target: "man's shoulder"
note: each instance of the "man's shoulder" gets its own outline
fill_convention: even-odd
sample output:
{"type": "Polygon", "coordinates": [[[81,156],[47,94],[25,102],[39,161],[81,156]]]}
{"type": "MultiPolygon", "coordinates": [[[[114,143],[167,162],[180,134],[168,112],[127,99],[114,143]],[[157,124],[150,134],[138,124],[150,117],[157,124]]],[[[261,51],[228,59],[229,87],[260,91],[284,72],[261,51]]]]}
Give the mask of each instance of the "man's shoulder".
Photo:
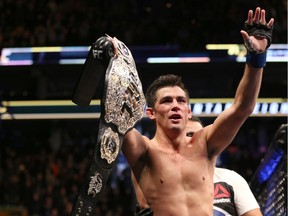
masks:
{"type": "Polygon", "coordinates": [[[216,167],[214,173],[214,180],[221,181],[219,180],[227,181],[232,180],[230,181],[234,181],[238,180],[237,181],[245,179],[241,176],[241,175],[236,172],[236,171],[225,168],[220,168],[216,167]]]}

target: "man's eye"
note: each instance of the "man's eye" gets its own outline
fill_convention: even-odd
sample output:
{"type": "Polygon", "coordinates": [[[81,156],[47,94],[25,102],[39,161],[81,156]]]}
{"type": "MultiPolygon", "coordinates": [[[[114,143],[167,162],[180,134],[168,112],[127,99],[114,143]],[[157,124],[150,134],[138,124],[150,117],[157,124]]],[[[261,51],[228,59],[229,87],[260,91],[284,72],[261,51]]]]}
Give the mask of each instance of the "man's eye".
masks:
{"type": "Polygon", "coordinates": [[[187,132],[186,135],[188,137],[193,137],[194,133],[195,132],[187,132]]]}
{"type": "Polygon", "coordinates": [[[168,99],[165,99],[160,102],[165,103],[170,103],[172,101],[168,99]]]}
{"type": "Polygon", "coordinates": [[[178,101],[180,103],[187,103],[187,100],[184,98],[179,98],[178,101]]]}

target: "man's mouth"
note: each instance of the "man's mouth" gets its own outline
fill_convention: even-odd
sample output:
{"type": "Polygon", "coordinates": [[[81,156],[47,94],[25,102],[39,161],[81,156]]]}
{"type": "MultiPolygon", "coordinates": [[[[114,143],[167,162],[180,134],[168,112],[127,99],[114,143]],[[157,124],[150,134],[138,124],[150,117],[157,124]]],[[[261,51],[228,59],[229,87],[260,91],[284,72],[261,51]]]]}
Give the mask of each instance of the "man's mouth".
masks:
{"type": "Polygon", "coordinates": [[[169,119],[178,120],[176,119],[181,119],[181,115],[177,114],[174,114],[170,116],[169,119]]]}

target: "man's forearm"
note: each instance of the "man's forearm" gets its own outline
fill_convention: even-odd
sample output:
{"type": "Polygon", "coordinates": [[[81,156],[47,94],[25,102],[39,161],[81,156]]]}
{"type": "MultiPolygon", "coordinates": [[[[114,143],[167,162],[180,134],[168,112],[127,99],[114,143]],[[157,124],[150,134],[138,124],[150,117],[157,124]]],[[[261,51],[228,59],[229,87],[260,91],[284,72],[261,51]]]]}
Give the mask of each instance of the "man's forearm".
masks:
{"type": "Polygon", "coordinates": [[[237,111],[238,109],[242,114],[246,114],[249,115],[252,113],[256,103],[259,93],[261,85],[263,72],[263,68],[254,68],[246,63],[243,76],[239,84],[235,95],[235,99],[234,103],[237,107],[237,111]]]}

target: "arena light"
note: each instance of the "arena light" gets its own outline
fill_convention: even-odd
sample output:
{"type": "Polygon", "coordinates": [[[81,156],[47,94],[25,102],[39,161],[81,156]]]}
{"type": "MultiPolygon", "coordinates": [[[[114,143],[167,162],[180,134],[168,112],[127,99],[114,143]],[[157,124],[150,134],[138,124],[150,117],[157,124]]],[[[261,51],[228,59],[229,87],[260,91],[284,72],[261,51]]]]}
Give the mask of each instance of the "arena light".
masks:
{"type": "MultiPolygon", "coordinates": [[[[2,101],[0,108],[0,119],[4,120],[21,119],[90,119],[99,118],[101,109],[100,100],[92,100],[89,107],[79,107],[69,100],[46,100],[42,101],[2,101]]],[[[188,100],[189,101],[191,109],[194,114],[200,117],[215,117],[217,116],[231,105],[234,99],[230,98],[208,98],[204,99],[198,98],[188,100]]],[[[277,98],[259,98],[253,112],[252,117],[287,117],[288,113],[288,104],[287,99],[277,98]]]]}
{"type": "MultiPolygon", "coordinates": [[[[245,58],[246,53],[246,49],[244,45],[240,44],[207,44],[205,49],[212,51],[223,50],[227,52],[227,55],[236,57],[235,60],[237,62],[245,62],[246,60],[246,56],[245,58]]],[[[288,62],[288,44],[271,44],[271,45],[267,51],[267,62],[288,62]]]]}
{"type": "Polygon", "coordinates": [[[70,100],[39,100],[35,101],[2,101],[1,107],[3,112],[0,115],[0,119],[5,120],[43,119],[75,119],[100,118],[100,100],[95,100],[91,101],[90,106],[83,108],[76,105],[70,100]]]}
{"type": "MultiPolygon", "coordinates": [[[[199,53],[189,52],[181,53],[177,47],[155,46],[139,46],[131,47],[131,51],[135,57],[135,63],[149,63],[153,64],[160,63],[205,63],[218,61],[225,62],[229,61],[240,62],[245,62],[246,48],[241,44],[206,44],[206,51],[199,53]],[[225,51],[223,52],[217,52],[219,51],[225,51]]],[[[28,47],[2,48],[0,60],[0,66],[14,66],[44,64],[84,64],[90,48],[90,46],[58,46],[54,47],[28,47]]],[[[267,52],[267,62],[287,62],[288,56],[288,44],[272,44],[267,52]]]]}
{"type": "MultiPolygon", "coordinates": [[[[267,53],[267,62],[288,62],[288,50],[284,50],[284,49],[282,50],[268,50],[267,53]]],[[[237,62],[246,62],[246,57],[244,56],[238,56],[236,59],[237,62]]]]}
{"type": "Polygon", "coordinates": [[[13,48],[2,48],[1,56],[0,61],[0,65],[7,66],[12,66],[16,65],[20,66],[22,65],[45,64],[83,64],[85,61],[87,55],[90,48],[89,46],[60,46],[56,47],[35,47],[13,48]]]}
{"type": "Polygon", "coordinates": [[[228,55],[232,56],[235,55],[245,55],[246,50],[244,45],[240,44],[207,44],[206,47],[206,49],[211,51],[216,50],[226,50],[228,55]]]}
{"type": "MultiPolygon", "coordinates": [[[[231,98],[218,99],[216,98],[214,99],[190,99],[190,104],[192,112],[196,115],[204,117],[211,117],[219,115],[222,112],[230,106],[232,105],[233,99],[231,98]]],[[[287,99],[277,98],[259,98],[254,108],[253,112],[251,116],[261,117],[282,116],[287,116],[288,114],[288,104],[287,99]]]]}
{"type": "Polygon", "coordinates": [[[86,59],[80,58],[82,59],[63,59],[59,60],[59,64],[63,65],[67,65],[68,63],[68,65],[77,64],[84,64],[86,59]]]}
{"type": "Polygon", "coordinates": [[[205,63],[210,62],[210,58],[208,57],[148,57],[147,59],[147,63],[152,63],[150,64],[157,63],[205,63]]]}

